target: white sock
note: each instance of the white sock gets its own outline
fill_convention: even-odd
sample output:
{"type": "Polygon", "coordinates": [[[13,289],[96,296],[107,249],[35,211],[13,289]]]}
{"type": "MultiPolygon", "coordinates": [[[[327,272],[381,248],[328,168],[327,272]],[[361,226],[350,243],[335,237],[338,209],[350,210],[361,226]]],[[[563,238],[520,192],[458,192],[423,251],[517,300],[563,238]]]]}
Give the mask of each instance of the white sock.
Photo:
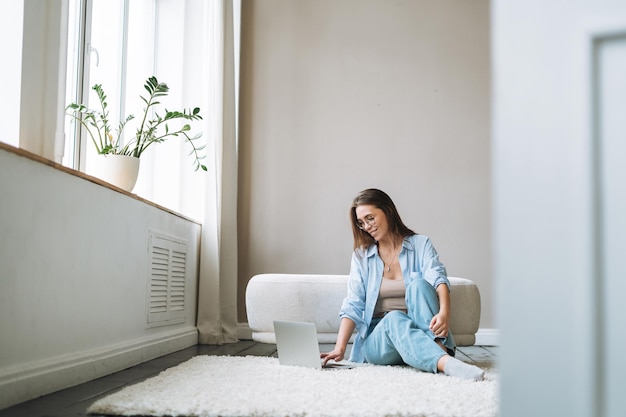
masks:
{"type": "Polygon", "coordinates": [[[480,381],[484,379],[484,371],[476,366],[465,363],[451,356],[444,367],[444,373],[449,376],[460,377],[458,378],[468,379],[476,381],[480,381]]]}

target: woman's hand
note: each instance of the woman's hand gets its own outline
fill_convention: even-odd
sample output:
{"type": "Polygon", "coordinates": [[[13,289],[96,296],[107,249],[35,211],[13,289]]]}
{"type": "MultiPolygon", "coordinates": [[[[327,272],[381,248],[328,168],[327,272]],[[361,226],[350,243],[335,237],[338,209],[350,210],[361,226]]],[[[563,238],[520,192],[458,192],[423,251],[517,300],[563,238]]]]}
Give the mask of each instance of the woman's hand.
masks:
{"type": "Polygon", "coordinates": [[[440,311],[440,312],[433,317],[431,321],[429,326],[430,330],[434,333],[436,337],[447,337],[449,329],[448,321],[448,317],[440,311]]]}
{"type": "Polygon", "coordinates": [[[449,329],[450,296],[448,287],[444,284],[437,285],[436,291],[438,296],[440,307],[439,312],[435,314],[430,323],[429,327],[436,337],[448,337],[449,329]]]}
{"type": "Polygon", "coordinates": [[[345,350],[349,340],[355,328],[355,323],[350,319],[344,316],[341,320],[336,343],[334,349],[330,352],[320,354],[320,358],[323,358],[322,366],[326,365],[328,361],[333,360],[338,362],[344,359],[345,350]]]}
{"type": "Polygon", "coordinates": [[[344,359],[344,354],[346,353],[342,350],[336,347],[333,351],[325,353],[321,353],[320,356],[323,360],[322,365],[323,367],[326,366],[327,362],[331,360],[338,362],[344,359]]]}

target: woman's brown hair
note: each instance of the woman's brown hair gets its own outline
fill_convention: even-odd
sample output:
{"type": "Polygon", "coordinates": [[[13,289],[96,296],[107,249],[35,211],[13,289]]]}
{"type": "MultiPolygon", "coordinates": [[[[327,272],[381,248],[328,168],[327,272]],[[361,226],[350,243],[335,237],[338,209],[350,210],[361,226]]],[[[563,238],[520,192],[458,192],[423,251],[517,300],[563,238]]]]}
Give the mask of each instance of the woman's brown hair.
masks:
{"type": "Polygon", "coordinates": [[[354,199],[350,211],[350,217],[352,226],[354,241],[354,249],[360,248],[364,249],[376,243],[369,233],[359,228],[356,215],[356,208],[361,205],[372,205],[382,210],[386,217],[389,227],[390,232],[394,235],[402,238],[416,234],[403,223],[393,202],[389,196],[383,191],[376,189],[368,189],[361,191],[354,199]]]}

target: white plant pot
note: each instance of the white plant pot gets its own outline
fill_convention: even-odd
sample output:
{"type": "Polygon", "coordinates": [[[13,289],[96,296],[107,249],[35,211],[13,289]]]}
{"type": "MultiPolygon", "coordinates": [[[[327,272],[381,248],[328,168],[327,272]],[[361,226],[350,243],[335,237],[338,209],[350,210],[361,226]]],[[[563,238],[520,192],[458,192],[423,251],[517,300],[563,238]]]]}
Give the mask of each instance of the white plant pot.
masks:
{"type": "Polygon", "coordinates": [[[138,175],[140,163],[140,158],[123,155],[108,154],[106,155],[98,155],[92,162],[89,173],[94,176],[112,184],[126,191],[131,192],[136,183],[138,175]]]}

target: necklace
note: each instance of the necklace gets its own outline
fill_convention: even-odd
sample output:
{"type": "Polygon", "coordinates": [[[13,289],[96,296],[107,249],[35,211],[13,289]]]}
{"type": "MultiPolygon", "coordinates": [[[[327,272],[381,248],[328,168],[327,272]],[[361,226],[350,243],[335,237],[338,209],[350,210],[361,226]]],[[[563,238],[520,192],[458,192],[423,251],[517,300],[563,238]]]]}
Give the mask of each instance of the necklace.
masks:
{"type": "Polygon", "coordinates": [[[391,265],[396,257],[398,256],[402,246],[400,246],[400,250],[399,250],[395,252],[395,256],[392,256],[391,261],[392,262],[387,263],[380,254],[380,251],[379,253],[379,257],[380,255],[381,259],[383,262],[384,271],[388,273],[391,271],[391,265]],[[385,266],[385,265],[387,265],[386,269],[385,266]]]}

